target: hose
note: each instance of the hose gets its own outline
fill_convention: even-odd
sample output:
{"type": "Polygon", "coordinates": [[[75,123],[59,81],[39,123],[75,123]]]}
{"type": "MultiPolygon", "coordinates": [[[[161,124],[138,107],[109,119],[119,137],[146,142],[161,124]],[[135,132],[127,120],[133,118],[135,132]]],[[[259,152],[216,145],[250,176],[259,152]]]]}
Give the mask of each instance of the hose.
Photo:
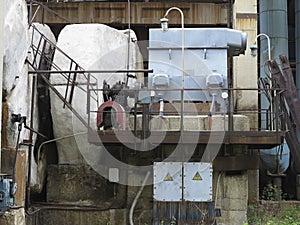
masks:
{"type": "Polygon", "coordinates": [[[142,184],[132,204],[130,210],[129,215],[129,219],[130,225],[134,225],[133,220],[133,215],[134,209],[141,194],[143,190],[150,175],[150,172],[148,171],[142,184]]]}
{"type": "Polygon", "coordinates": [[[212,96],[212,102],[210,108],[210,110],[208,114],[208,130],[211,130],[212,124],[212,112],[214,107],[216,95],[214,93],[212,96]]]}

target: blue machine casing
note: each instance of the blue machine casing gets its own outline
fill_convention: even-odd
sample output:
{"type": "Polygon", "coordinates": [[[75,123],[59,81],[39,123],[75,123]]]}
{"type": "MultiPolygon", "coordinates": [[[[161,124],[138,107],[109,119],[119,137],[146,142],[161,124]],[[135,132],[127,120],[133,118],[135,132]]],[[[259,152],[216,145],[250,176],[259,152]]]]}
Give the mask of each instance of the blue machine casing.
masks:
{"type": "Polygon", "coordinates": [[[5,177],[7,176],[1,175],[0,176],[0,213],[4,212],[9,210],[10,207],[14,205],[14,201],[13,194],[11,194],[11,192],[12,188],[11,188],[13,184],[11,183],[13,182],[12,179],[5,177]]]}

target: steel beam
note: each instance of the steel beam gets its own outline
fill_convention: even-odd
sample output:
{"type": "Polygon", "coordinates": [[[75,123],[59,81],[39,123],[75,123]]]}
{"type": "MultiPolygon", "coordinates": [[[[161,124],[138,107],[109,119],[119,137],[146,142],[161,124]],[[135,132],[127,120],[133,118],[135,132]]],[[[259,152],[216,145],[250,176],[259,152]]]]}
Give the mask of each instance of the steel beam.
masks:
{"type": "MultiPolygon", "coordinates": [[[[127,2],[49,2],[45,2],[42,10],[38,10],[34,19],[34,22],[40,22],[56,24],[81,23],[91,23],[114,24],[127,24],[128,13],[127,6],[127,2]]],[[[222,25],[227,26],[227,19],[228,3],[213,3],[191,2],[184,2],[176,4],[176,6],[182,9],[184,14],[186,17],[185,24],[204,25],[222,25]]],[[[159,20],[167,9],[175,5],[174,3],[158,2],[133,2],[129,5],[131,6],[131,24],[142,25],[148,24],[158,25],[159,20]]],[[[172,20],[172,24],[181,24],[180,18],[175,17],[172,20]]],[[[38,7],[37,3],[33,8],[34,13],[38,7]]]]}

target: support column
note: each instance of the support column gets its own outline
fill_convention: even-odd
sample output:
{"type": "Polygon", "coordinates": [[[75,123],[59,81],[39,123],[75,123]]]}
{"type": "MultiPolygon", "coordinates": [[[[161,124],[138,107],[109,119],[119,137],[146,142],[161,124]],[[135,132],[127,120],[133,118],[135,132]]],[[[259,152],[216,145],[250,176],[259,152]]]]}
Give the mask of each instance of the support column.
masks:
{"type": "MultiPolygon", "coordinates": [[[[0,101],[0,118],[2,118],[2,89],[3,71],[3,54],[4,48],[3,44],[4,34],[4,1],[0,1],[0,101]]],[[[1,147],[2,149],[1,140],[1,135],[2,131],[1,130],[2,124],[2,120],[0,120],[0,173],[1,171],[1,147]]]]}
{"type": "MultiPolygon", "coordinates": [[[[257,88],[257,59],[251,55],[250,47],[255,41],[257,33],[257,5],[256,0],[250,0],[248,1],[235,1],[234,5],[233,20],[233,28],[247,33],[248,36],[247,41],[247,48],[245,52],[245,55],[241,55],[233,58],[233,88],[257,88]]],[[[257,109],[258,105],[257,91],[237,91],[233,93],[234,95],[235,108],[238,110],[242,110],[257,109]]],[[[256,130],[258,127],[258,119],[256,114],[252,113],[244,114],[250,118],[250,130],[256,130]]]]}

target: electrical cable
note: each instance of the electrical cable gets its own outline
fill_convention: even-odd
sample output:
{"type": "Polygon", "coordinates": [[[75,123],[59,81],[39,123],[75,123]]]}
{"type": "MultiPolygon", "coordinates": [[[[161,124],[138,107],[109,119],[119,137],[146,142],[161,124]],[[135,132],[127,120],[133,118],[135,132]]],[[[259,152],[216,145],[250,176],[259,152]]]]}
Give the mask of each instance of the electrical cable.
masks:
{"type": "Polygon", "coordinates": [[[129,219],[130,225],[134,225],[133,219],[133,215],[134,209],[141,194],[148,179],[150,175],[150,172],[148,171],[142,184],[141,187],[138,192],[131,206],[129,213],[129,219]]]}
{"type": "Polygon", "coordinates": [[[54,139],[48,140],[42,143],[41,144],[38,149],[37,154],[38,158],[37,156],[37,163],[38,165],[38,161],[40,157],[40,153],[41,149],[44,145],[55,141],[62,140],[67,138],[74,137],[79,135],[83,135],[89,133],[87,132],[81,132],[73,134],[72,134],[60,137],[54,139]]]}

